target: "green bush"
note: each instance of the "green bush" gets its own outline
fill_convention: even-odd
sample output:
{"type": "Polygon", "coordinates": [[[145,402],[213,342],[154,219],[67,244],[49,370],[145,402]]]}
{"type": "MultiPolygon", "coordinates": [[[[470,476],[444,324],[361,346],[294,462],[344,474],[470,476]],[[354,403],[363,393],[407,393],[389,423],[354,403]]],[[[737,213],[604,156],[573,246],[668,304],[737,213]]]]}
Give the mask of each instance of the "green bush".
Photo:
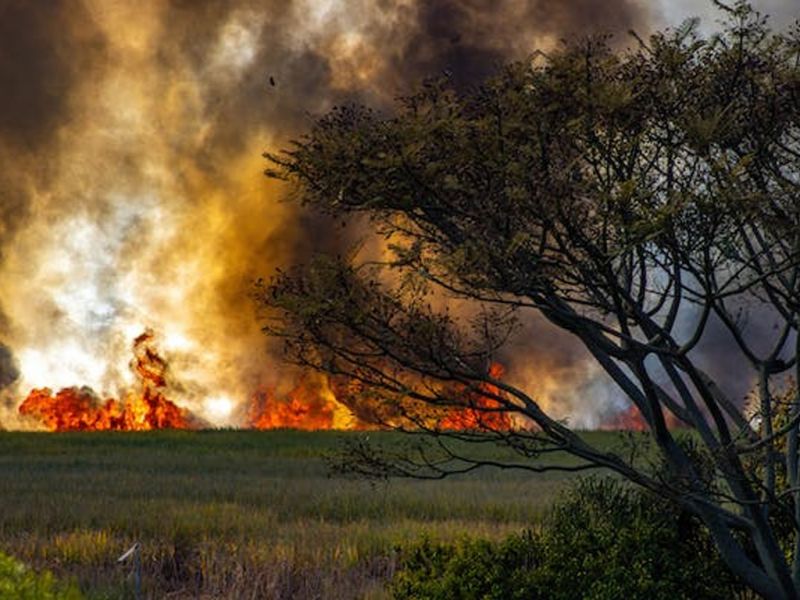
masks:
{"type": "Polygon", "coordinates": [[[465,540],[457,544],[443,544],[425,540],[403,552],[402,567],[392,582],[392,590],[396,598],[454,599],[458,598],[504,600],[537,598],[530,580],[531,571],[538,563],[539,548],[530,532],[519,535],[514,535],[499,543],[493,543],[483,540],[465,540]]]}
{"type": "Polygon", "coordinates": [[[426,540],[401,552],[401,567],[391,584],[395,598],[458,599],[469,600],[534,599],[572,600],[578,598],[597,600],[624,598],[720,600],[733,597],[739,590],[738,585],[722,563],[705,531],[696,519],[665,501],[610,479],[589,479],[580,483],[558,501],[538,531],[520,534],[499,542],[467,540],[454,544],[435,543],[426,540]]]}
{"type": "Polygon", "coordinates": [[[73,585],[64,584],[59,582],[48,572],[38,574],[6,554],[0,553],[0,600],[80,600],[82,596],[78,589],[73,585]]]}
{"type": "Polygon", "coordinates": [[[538,581],[551,591],[549,598],[562,599],[581,597],[595,600],[617,598],[667,598],[718,599],[731,598],[736,584],[719,557],[707,533],[697,519],[670,503],[640,490],[635,490],[611,479],[585,480],[570,494],[555,506],[547,520],[541,538],[545,559],[539,568],[538,581]]]}

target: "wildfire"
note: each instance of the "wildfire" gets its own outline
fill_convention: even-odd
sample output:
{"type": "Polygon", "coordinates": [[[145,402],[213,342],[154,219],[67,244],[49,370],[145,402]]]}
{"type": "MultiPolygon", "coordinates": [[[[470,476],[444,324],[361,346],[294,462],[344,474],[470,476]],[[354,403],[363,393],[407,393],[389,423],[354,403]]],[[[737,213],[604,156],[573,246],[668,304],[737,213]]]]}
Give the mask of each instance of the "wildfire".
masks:
{"type": "MultiPolygon", "coordinates": [[[[330,379],[319,374],[307,374],[302,376],[297,384],[286,395],[280,395],[271,389],[259,390],[251,399],[248,414],[249,427],[260,429],[290,428],[308,430],[339,429],[371,429],[401,425],[404,421],[400,414],[394,414],[391,409],[376,403],[356,380],[330,379]]],[[[458,399],[465,405],[435,410],[421,419],[430,422],[429,426],[443,430],[509,430],[514,426],[508,413],[499,411],[500,405],[492,396],[498,396],[502,394],[495,385],[483,384],[480,388],[486,395],[469,391],[462,388],[448,391],[447,395],[458,399]]],[[[504,370],[501,364],[492,364],[489,373],[492,378],[499,379],[503,374],[504,370]]]]}
{"type": "MultiPolygon", "coordinates": [[[[611,431],[647,431],[649,428],[644,418],[635,405],[630,405],[626,410],[617,414],[612,418],[601,425],[600,429],[611,431]]],[[[664,416],[666,424],[669,429],[677,429],[684,426],[681,421],[670,412],[665,412],[664,416]]]]}
{"type": "Polygon", "coordinates": [[[643,431],[647,430],[647,425],[643,417],[635,405],[631,405],[629,408],[615,415],[601,426],[601,430],[616,431],[643,431]]]}
{"type": "MultiPolygon", "coordinates": [[[[168,364],[156,348],[153,332],[148,329],[134,340],[132,347],[134,357],[129,366],[139,383],[118,398],[101,398],[91,387],[66,387],[55,393],[47,387],[33,389],[18,408],[19,414],[36,420],[50,431],[135,431],[161,429],[197,429],[206,423],[166,397],[169,386],[168,364]]],[[[407,427],[407,416],[391,402],[385,403],[373,398],[356,379],[331,378],[319,373],[299,374],[289,392],[279,393],[275,387],[263,387],[250,396],[243,425],[258,430],[286,428],[303,430],[366,429],[400,426],[407,427]]],[[[505,393],[495,385],[484,383],[473,389],[462,386],[449,386],[442,390],[442,396],[450,399],[453,405],[438,408],[422,407],[423,411],[410,419],[419,426],[446,431],[508,431],[518,426],[499,400],[505,393]]],[[[602,429],[642,431],[646,426],[635,408],[631,407],[603,425],[602,429]]],[[[235,402],[230,397],[206,397],[205,408],[214,414],[229,414],[235,402]]],[[[494,362],[489,369],[489,376],[497,381],[504,376],[504,366],[494,362]]]]}
{"type": "Polygon", "coordinates": [[[133,346],[134,357],[131,368],[139,380],[139,389],[129,391],[122,401],[111,398],[102,401],[90,388],[71,387],[62,389],[55,394],[48,388],[33,389],[19,407],[20,414],[35,418],[51,431],[104,430],[124,430],[129,431],[171,428],[183,429],[192,427],[191,415],[165,397],[167,363],[158,353],[153,342],[153,331],[147,330],[135,339],[133,346]]]}
{"type": "MultiPolygon", "coordinates": [[[[500,410],[501,405],[493,396],[502,396],[502,392],[495,386],[490,384],[483,384],[479,388],[487,395],[461,392],[464,396],[466,408],[450,408],[438,424],[439,429],[446,430],[469,430],[506,431],[512,429],[512,422],[509,414],[500,410]]],[[[489,369],[489,376],[494,379],[500,379],[504,373],[504,367],[498,363],[492,363],[489,369]]]]}
{"type": "Polygon", "coordinates": [[[248,414],[248,423],[250,427],[257,429],[289,428],[307,430],[335,429],[335,418],[337,410],[335,398],[324,380],[307,375],[302,377],[294,388],[283,398],[279,397],[273,389],[261,389],[252,396],[248,414]]]}
{"type": "MultiPolygon", "coordinates": [[[[129,366],[139,384],[124,394],[123,399],[110,398],[104,399],[89,387],[66,387],[55,393],[48,387],[33,389],[18,408],[20,414],[35,419],[50,431],[77,431],[177,429],[197,428],[202,425],[196,417],[167,398],[168,378],[168,364],[155,347],[153,331],[147,330],[134,340],[132,348],[134,357],[129,366]]],[[[304,430],[363,429],[370,427],[369,423],[391,423],[393,418],[369,419],[370,415],[380,413],[380,408],[354,391],[347,381],[334,381],[319,373],[306,373],[299,376],[296,383],[288,393],[280,394],[273,388],[262,388],[251,396],[246,417],[246,425],[255,429],[287,428],[304,430]]],[[[435,427],[450,430],[507,430],[513,427],[508,413],[491,411],[501,406],[491,397],[502,394],[496,386],[483,384],[480,388],[486,395],[461,388],[450,390],[449,394],[463,402],[463,406],[449,407],[432,417],[435,427]]],[[[231,400],[222,397],[206,399],[220,411],[230,409],[231,400]]],[[[489,372],[493,378],[503,377],[503,366],[494,363],[489,372]]]]}

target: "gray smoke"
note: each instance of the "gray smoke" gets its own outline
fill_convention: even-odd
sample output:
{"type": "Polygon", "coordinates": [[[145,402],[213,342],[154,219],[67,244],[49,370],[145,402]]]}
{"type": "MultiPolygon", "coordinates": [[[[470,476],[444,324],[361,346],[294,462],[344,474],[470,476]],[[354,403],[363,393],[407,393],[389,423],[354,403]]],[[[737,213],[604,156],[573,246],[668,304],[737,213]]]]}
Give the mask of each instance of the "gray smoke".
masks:
{"type": "MultiPolygon", "coordinates": [[[[281,201],[286,190],[262,177],[261,151],[281,149],[333,105],[355,100],[389,111],[396,96],[408,93],[425,78],[448,73],[462,90],[476,84],[506,61],[527,56],[536,48],[553,48],[562,37],[611,32],[620,48],[630,43],[629,28],[644,34],[663,23],[661,6],[633,0],[512,1],[470,0],[347,0],[146,0],[131,2],[0,0],[0,341],[0,382],[11,379],[11,348],[20,369],[19,385],[91,385],[102,393],[114,393],[125,384],[131,337],[149,325],[162,332],[175,377],[187,382],[183,401],[202,412],[202,398],[226,394],[239,402],[259,383],[279,379],[286,370],[268,354],[247,294],[253,280],[319,249],[339,249],[350,241],[331,221],[281,201]]],[[[533,351],[509,370],[522,373],[546,364],[557,379],[546,385],[549,394],[565,381],[580,381],[568,404],[571,411],[583,411],[595,381],[595,370],[573,343],[547,328],[533,325],[535,343],[519,342],[533,351]]]]}

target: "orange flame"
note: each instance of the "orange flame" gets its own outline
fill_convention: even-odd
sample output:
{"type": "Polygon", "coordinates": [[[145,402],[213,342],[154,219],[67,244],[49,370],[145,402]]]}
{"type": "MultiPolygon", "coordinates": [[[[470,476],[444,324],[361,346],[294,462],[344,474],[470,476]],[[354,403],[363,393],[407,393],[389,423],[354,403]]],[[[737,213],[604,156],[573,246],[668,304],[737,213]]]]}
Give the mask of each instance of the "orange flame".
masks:
{"type": "MultiPolygon", "coordinates": [[[[600,430],[615,431],[648,431],[649,427],[643,416],[636,406],[632,404],[625,410],[615,415],[600,426],[600,430]]],[[[678,429],[685,426],[673,413],[665,411],[664,416],[666,424],[669,429],[678,429]]]]}
{"type": "Polygon", "coordinates": [[[283,398],[279,398],[273,389],[261,389],[252,396],[248,412],[248,422],[251,428],[262,429],[289,428],[307,430],[333,429],[336,409],[332,395],[323,383],[307,375],[302,377],[297,385],[283,398]]]}
{"type": "Polygon", "coordinates": [[[167,385],[166,375],[167,363],[158,353],[153,344],[153,332],[148,330],[135,339],[133,344],[134,358],[130,366],[140,380],[141,390],[129,392],[123,402],[112,398],[103,401],[89,388],[70,387],[62,389],[54,396],[50,388],[33,389],[18,409],[20,414],[36,418],[50,431],[107,430],[124,430],[129,431],[171,428],[182,429],[191,427],[189,414],[166,398],[162,391],[167,385]]]}
{"type": "Polygon", "coordinates": [[[627,409],[615,415],[600,426],[600,430],[615,431],[645,431],[649,428],[642,415],[635,405],[630,405],[627,409]]]}
{"type": "MultiPolygon", "coordinates": [[[[102,399],[90,387],[66,387],[54,394],[50,388],[33,389],[19,407],[19,413],[37,420],[50,431],[77,431],[178,429],[197,428],[203,425],[195,416],[166,398],[168,364],[155,348],[153,331],[147,330],[134,340],[131,367],[139,382],[138,387],[126,393],[123,400],[112,398],[102,399]]],[[[378,427],[377,423],[391,424],[398,416],[382,419],[368,417],[382,414],[380,408],[365,400],[354,381],[331,379],[318,373],[307,373],[300,376],[293,388],[283,396],[271,388],[262,388],[252,395],[246,415],[248,427],[259,429],[287,428],[304,430],[365,429],[378,427]]],[[[461,388],[448,390],[448,395],[459,399],[460,405],[437,410],[428,422],[443,430],[510,430],[513,424],[508,413],[496,410],[502,406],[495,398],[503,394],[495,385],[481,384],[479,393],[461,388]]],[[[503,374],[503,366],[494,363],[488,372],[492,378],[499,379],[503,374]]]]}
{"type": "MultiPolygon", "coordinates": [[[[248,413],[248,423],[250,427],[258,429],[290,428],[308,430],[337,429],[374,429],[404,422],[402,415],[393,414],[391,408],[377,405],[365,394],[359,381],[336,378],[329,379],[317,373],[303,375],[293,389],[284,396],[280,396],[272,389],[262,389],[251,397],[248,413]],[[337,420],[337,416],[346,413],[346,418],[337,420]]],[[[503,395],[495,385],[483,384],[479,387],[486,395],[469,391],[462,388],[449,390],[447,395],[462,399],[464,405],[434,410],[434,414],[419,417],[431,426],[444,430],[464,430],[507,431],[514,427],[509,413],[498,410],[502,406],[494,397],[503,395]]],[[[501,378],[504,370],[501,364],[493,363],[488,374],[495,379],[501,378]]]]}
{"type": "MultiPolygon", "coordinates": [[[[508,412],[504,412],[500,410],[502,406],[494,397],[503,395],[500,389],[493,385],[486,383],[480,385],[480,389],[487,395],[483,395],[466,392],[465,399],[466,408],[451,408],[438,424],[439,429],[446,430],[472,430],[505,431],[512,429],[512,421],[508,412]]],[[[505,369],[500,363],[491,363],[489,370],[489,376],[494,379],[499,379],[503,376],[505,369]]]]}

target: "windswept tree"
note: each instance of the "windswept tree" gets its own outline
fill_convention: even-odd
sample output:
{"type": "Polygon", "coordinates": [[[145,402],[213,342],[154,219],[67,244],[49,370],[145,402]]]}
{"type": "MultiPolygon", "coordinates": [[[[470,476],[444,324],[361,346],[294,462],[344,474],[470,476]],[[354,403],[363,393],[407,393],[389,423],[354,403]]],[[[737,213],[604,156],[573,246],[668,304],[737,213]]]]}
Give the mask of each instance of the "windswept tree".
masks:
{"type": "Polygon", "coordinates": [[[350,395],[362,418],[407,431],[434,433],[438,454],[390,457],[359,446],[360,470],[431,477],[473,469],[483,464],[458,451],[464,441],[504,443],[519,455],[509,465],[533,470],[605,468],[682,505],[703,520],[726,563],[746,584],[766,598],[800,598],[800,462],[798,456],[800,405],[796,390],[800,285],[800,35],[796,29],[778,35],[745,3],[726,8],[727,25],[723,33],[703,39],[692,24],[632,42],[633,50],[615,54],[602,39],[585,40],[504,68],[496,77],[469,92],[456,92],[444,81],[429,82],[386,117],[360,106],[336,107],[285,153],[267,156],[275,166],[268,173],[294,183],[301,201],[339,217],[365,214],[387,245],[380,259],[322,257],[277,275],[258,290],[261,302],[275,312],[265,329],[284,339],[289,359],[332,375],[350,395]],[[595,447],[547,412],[534,395],[499,378],[492,365],[502,347],[531,311],[576,338],[638,411],[670,471],[667,476],[617,452],[595,447]],[[697,351],[712,329],[723,327],[752,372],[758,407],[749,413],[723,390],[727,387],[702,368],[697,351]],[[771,339],[754,339],[745,316],[777,323],[771,339]],[[447,424],[454,410],[468,411],[477,426],[463,432],[447,424]],[[469,320],[452,315],[442,297],[473,305],[469,320]],[[691,430],[700,450],[675,438],[674,422],[691,430]],[[573,466],[547,460],[553,451],[567,451],[579,459],[573,466]]]}

